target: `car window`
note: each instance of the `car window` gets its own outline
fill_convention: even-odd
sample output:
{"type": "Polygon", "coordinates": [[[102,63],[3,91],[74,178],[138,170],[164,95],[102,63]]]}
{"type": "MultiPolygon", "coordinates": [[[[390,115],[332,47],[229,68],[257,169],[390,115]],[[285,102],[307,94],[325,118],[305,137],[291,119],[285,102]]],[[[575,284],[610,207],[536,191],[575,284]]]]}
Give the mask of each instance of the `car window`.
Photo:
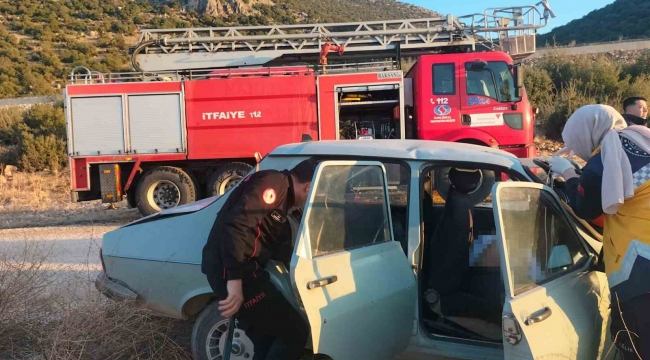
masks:
{"type": "Polygon", "coordinates": [[[540,189],[510,187],[500,188],[498,195],[498,204],[500,217],[502,224],[502,233],[509,262],[509,271],[513,280],[513,291],[515,296],[536,286],[547,282],[579,267],[587,259],[587,255],[572,226],[557,207],[557,203],[550,194],[540,189]]]}
{"type": "Polygon", "coordinates": [[[390,241],[391,237],[388,213],[388,202],[385,195],[386,184],[381,166],[373,165],[329,165],[324,167],[315,185],[315,197],[306,218],[306,222],[314,257],[390,241]]]}

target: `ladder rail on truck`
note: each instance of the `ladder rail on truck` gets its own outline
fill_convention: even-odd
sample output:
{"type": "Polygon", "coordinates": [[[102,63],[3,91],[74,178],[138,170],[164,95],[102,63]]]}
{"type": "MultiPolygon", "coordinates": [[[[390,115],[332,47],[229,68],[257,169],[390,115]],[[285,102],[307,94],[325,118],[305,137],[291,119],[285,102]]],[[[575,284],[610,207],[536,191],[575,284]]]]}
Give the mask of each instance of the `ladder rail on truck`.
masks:
{"type": "MultiPolygon", "coordinates": [[[[308,139],[339,139],[340,114],[353,108],[399,104],[392,109],[397,125],[380,129],[395,138],[405,138],[405,104],[413,105],[413,89],[401,70],[401,59],[439,52],[448,53],[507,50],[513,59],[522,59],[535,52],[534,32],[547,24],[549,15],[554,16],[545,0],[535,6],[489,9],[482,14],[473,14],[457,18],[451,15],[437,18],[324,24],[180,29],[142,30],[139,43],[132,50],[133,71],[101,74],[80,66],[74,69],[64,93],[68,123],[68,151],[70,160],[73,201],[101,199],[109,203],[128,198],[130,206],[138,206],[145,215],[227,191],[249,171],[256,161],[253,151],[240,154],[219,152],[219,134],[237,134],[232,132],[206,132],[200,137],[196,136],[196,118],[262,116],[260,111],[224,113],[194,110],[211,100],[197,93],[212,91],[202,80],[224,80],[220,84],[240,85],[249,81],[299,81],[306,95],[312,93],[317,99],[312,108],[303,94],[282,95],[300,97],[299,106],[312,123],[286,128],[291,133],[286,142],[308,139]],[[366,95],[381,94],[383,100],[349,100],[350,92],[366,91],[366,95]],[[95,151],[112,136],[110,151],[95,151]],[[206,134],[215,138],[215,147],[205,140],[206,134]],[[303,81],[299,77],[309,77],[315,84],[303,81]],[[165,144],[155,142],[157,138],[168,140],[165,144]],[[107,127],[112,120],[116,128],[107,127]],[[151,119],[155,114],[162,119],[151,119]],[[146,181],[148,189],[142,190],[146,181]]],[[[375,134],[374,124],[360,130],[355,122],[354,137],[361,132],[375,134]]],[[[255,128],[258,137],[267,135],[255,128]]]]}

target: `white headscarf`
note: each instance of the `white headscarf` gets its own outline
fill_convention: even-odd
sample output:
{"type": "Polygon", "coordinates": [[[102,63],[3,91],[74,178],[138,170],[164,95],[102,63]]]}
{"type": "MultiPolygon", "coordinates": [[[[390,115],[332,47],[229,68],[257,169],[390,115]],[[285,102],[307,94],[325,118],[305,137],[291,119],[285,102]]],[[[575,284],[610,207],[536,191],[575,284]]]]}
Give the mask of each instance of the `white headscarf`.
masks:
{"type": "Polygon", "coordinates": [[[568,120],[562,134],[566,146],[554,155],[559,155],[571,151],[587,162],[599,145],[604,169],[602,179],[602,207],[604,212],[608,214],[615,214],[618,210],[619,206],[634,195],[634,182],[632,170],[629,160],[623,149],[619,135],[630,140],[644,151],[650,154],[650,129],[644,126],[632,126],[628,127],[622,115],[611,106],[603,105],[588,105],[580,108],[574,112],[568,120]]]}

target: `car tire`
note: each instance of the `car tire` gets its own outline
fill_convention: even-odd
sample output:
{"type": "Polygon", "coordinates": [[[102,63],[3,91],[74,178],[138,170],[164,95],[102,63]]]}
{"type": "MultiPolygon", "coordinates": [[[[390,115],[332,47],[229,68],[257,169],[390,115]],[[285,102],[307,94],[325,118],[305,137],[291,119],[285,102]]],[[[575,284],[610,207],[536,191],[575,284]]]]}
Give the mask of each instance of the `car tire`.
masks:
{"type": "Polygon", "coordinates": [[[151,215],[159,212],[165,209],[193,202],[198,199],[198,195],[196,182],[194,178],[180,168],[165,166],[161,166],[149,170],[143,175],[137,187],[135,196],[138,208],[143,216],[151,215]]]}
{"type": "Polygon", "coordinates": [[[248,164],[240,162],[230,162],[218,167],[211,176],[207,184],[207,192],[208,196],[216,196],[223,195],[239,183],[239,181],[245,177],[251,170],[252,166],[248,164]]]}
{"type": "MultiPolygon", "coordinates": [[[[218,307],[218,302],[216,301],[206,307],[199,316],[193,326],[191,341],[191,349],[194,360],[209,360],[219,358],[222,354],[223,345],[228,327],[229,319],[222,317],[218,307]],[[209,347],[213,347],[210,352],[209,347]]],[[[233,343],[231,355],[231,360],[253,359],[254,353],[254,346],[252,341],[244,331],[238,328],[237,323],[233,335],[233,343]]]]}
{"type": "MultiPolygon", "coordinates": [[[[480,171],[482,175],[482,181],[480,186],[473,192],[467,195],[463,200],[470,204],[478,204],[487,198],[490,194],[493,186],[496,180],[494,171],[481,169],[480,171]]],[[[443,199],[446,200],[450,186],[449,175],[450,167],[443,168],[440,168],[435,171],[434,180],[434,187],[443,199]]]]}

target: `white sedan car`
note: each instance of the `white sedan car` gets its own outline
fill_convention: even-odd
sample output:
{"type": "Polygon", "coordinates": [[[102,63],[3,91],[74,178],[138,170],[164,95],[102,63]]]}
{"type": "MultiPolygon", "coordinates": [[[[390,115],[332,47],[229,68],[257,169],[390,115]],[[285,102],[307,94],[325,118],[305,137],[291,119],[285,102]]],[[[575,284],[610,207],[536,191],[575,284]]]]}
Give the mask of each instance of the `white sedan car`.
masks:
{"type": "MultiPolygon", "coordinates": [[[[610,350],[608,285],[599,256],[602,246],[600,233],[574,216],[553,189],[540,181],[527,163],[503,151],[473,145],[431,141],[373,140],[308,142],[278,147],[261,161],[258,169],[289,169],[311,155],[321,158],[304,211],[293,214],[295,251],[290,264],[272,263],[267,267],[276,285],[306,318],[311,326],[311,339],[305,347],[334,360],[387,359],[601,359],[610,350]],[[478,172],[481,178],[474,188],[450,192],[450,180],[478,172]]],[[[195,320],[191,346],[196,359],[217,359],[222,355],[227,321],[220,316],[211,290],[200,268],[201,251],[226,194],[151,215],[104,235],[101,256],[104,269],[95,284],[106,296],[130,300],[166,316],[195,320]]],[[[243,328],[237,328],[231,359],[252,359],[255,347],[243,328]]]]}

